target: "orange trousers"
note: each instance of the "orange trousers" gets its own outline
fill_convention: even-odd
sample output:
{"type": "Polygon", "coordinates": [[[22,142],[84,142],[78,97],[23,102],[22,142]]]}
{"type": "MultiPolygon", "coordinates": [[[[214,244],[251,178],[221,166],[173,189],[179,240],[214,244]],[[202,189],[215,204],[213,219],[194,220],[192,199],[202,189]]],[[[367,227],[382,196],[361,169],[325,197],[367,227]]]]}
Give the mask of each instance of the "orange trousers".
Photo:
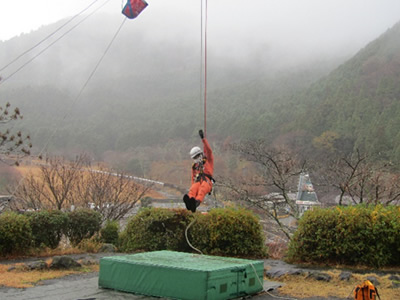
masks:
{"type": "Polygon", "coordinates": [[[204,199],[206,195],[206,194],[210,193],[212,189],[212,184],[206,180],[201,180],[201,181],[193,183],[190,188],[188,194],[189,198],[196,198],[194,199],[201,201],[202,203],[204,199]]]}

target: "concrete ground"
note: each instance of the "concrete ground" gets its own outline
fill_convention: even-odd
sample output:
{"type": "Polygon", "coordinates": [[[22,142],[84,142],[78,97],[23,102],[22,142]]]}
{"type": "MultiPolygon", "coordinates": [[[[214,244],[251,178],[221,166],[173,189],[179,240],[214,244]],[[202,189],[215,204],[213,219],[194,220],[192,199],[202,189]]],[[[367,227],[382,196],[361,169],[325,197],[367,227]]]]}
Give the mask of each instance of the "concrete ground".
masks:
{"type": "MultiPolygon", "coordinates": [[[[98,272],[94,273],[71,275],[61,278],[43,281],[35,287],[22,289],[3,287],[0,286],[0,299],[5,300],[9,299],[16,300],[38,299],[55,300],[104,300],[108,299],[125,300],[150,300],[161,299],[152,297],[121,292],[107,289],[98,288],[98,272]]],[[[277,289],[282,283],[270,281],[264,281],[264,288],[265,292],[249,297],[245,299],[260,300],[295,299],[290,297],[277,294],[277,289]]],[[[264,266],[272,266],[282,268],[289,268],[293,267],[282,262],[271,260],[265,260],[264,266]]],[[[330,297],[330,298],[313,297],[302,300],[343,300],[343,298],[330,297]]],[[[33,258],[29,259],[10,261],[0,261],[3,264],[12,264],[18,262],[28,262],[38,259],[33,258]]],[[[111,254],[98,253],[100,254],[90,255],[91,259],[99,260],[102,256],[109,256],[111,254]]],[[[70,255],[75,259],[89,258],[87,255],[70,255]]],[[[119,255],[116,253],[111,255],[119,255]]]]}
{"type": "MultiPolygon", "coordinates": [[[[91,273],[89,274],[67,276],[63,278],[43,281],[42,284],[31,288],[21,289],[0,287],[0,299],[5,300],[25,300],[30,299],[34,300],[38,299],[55,300],[104,300],[108,299],[123,300],[150,300],[161,299],[152,297],[120,292],[112,290],[98,288],[98,273],[91,273]]],[[[262,293],[245,299],[260,300],[293,299],[295,298],[284,297],[276,293],[276,289],[279,285],[279,283],[271,282],[266,282],[263,289],[270,290],[268,293],[262,293]]],[[[326,298],[315,297],[304,299],[302,300],[338,300],[341,298],[326,298]]]]}

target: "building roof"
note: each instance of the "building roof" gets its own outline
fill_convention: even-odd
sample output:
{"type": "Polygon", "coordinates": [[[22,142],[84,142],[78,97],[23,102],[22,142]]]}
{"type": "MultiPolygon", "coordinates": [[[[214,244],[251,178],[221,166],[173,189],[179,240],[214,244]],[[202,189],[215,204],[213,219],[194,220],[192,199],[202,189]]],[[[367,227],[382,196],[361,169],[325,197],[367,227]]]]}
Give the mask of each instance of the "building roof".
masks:
{"type": "Polygon", "coordinates": [[[299,179],[298,190],[296,198],[296,203],[299,204],[308,204],[319,203],[317,195],[312,184],[308,173],[301,173],[299,179]]]}

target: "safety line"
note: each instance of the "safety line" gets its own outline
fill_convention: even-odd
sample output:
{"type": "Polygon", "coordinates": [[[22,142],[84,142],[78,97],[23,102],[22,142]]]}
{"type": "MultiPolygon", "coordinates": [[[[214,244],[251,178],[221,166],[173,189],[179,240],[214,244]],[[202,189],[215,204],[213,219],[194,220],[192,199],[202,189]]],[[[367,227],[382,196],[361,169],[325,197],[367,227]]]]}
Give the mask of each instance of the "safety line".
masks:
{"type": "Polygon", "coordinates": [[[186,240],[189,246],[194,250],[198,252],[202,255],[203,255],[202,251],[194,247],[190,242],[188,238],[187,231],[188,233],[188,230],[197,220],[195,217],[192,222],[187,226],[185,230],[185,234],[186,240]]]}
{"type": "MultiPolygon", "coordinates": [[[[199,109],[202,110],[203,102],[203,0],[200,0],[200,80],[199,99],[199,109]]],[[[201,127],[201,122],[200,125],[201,127]]]]}
{"type": "MultiPolygon", "coordinates": [[[[262,288],[262,292],[264,292],[268,294],[272,297],[279,299],[292,300],[296,300],[298,299],[292,298],[288,298],[284,297],[276,296],[270,293],[264,289],[263,280],[261,280],[253,264],[251,263],[249,263],[252,268],[255,275],[259,283],[262,288]]],[[[185,232],[185,237],[188,244],[192,249],[198,252],[199,252],[202,257],[206,257],[202,252],[202,251],[194,247],[190,242],[188,238],[188,233],[187,235],[188,230],[197,220],[195,217],[190,224],[186,227],[185,232]]],[[[218,258],[211,258],[207,257],[208,259],[220,261],[229,261],[224,259],[218,258]]]]}
{"type": "Polygon", "coordinates": [[[204,73],[204,135],[206,138],[207,128],[207,35],[208,15],[208,0],[205,0],[205,24],[204,43],[204,54],[205,60],[204,73]]]}
{"type": "Polygon", "coordinates": [[[77,14],[75,15],[66,22],[59,27],[54,31],[48,35],[36,44],[19,55],[0,69],[0,73],[2,71],[28,53],[33,50],[51,37],[79,16],[87,10],[99,0],[94,0],[92,3],[77,14]]]}
{"type": "Polygon", "coordinates": [[[9,79],[24,68],[25,67],[39,56],[64,37],[70,32],[77,27],[86,20],[106,4],[112,0],[106,0],[105,2],[91,13],[84,18],[74,26],[67,31],[54,41],[51,43],[36,55],[34,56],[17,69],[8,76],[4,78],[0,82],[0,86],[9,79]]]}
{"type": "MultiPolygon", "coordinates": [[[[298,300],[295,298],[290,298],[278,296],[272,294],[264,289],[263,280],[260,279],[254,266],[251,262],[250,264],[259,283],[262,288],[262,292],[264,292],[274,298],[288,300],[298,300]]],[[[194,218],[188,226],[186,227],[185,232],[185,237],[188,244],[192,249],[199,253],[200,253],[201,256],[205,257],[201,250],[198,249],[193,246],[190,242],[188,236],[188,231],[191,226],[197,221],[197,218],[195,216],[194,218]]],[[[226,261],[226,260],[219,258],[214,259],[220,261],[226,261]]]]}

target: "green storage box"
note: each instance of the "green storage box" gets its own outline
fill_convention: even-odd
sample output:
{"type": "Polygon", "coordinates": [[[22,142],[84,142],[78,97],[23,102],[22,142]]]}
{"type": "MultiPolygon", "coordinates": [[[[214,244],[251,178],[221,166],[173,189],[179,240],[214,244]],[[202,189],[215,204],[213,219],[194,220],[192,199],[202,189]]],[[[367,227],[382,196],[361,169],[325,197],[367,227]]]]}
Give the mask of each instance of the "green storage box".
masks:
{"type": "Polygon", "coordinates": [[[104,257],[100,261],[99,287],[112,289],[144,295],[177,299],[193,299],[197,300],[228,299],[254,294],[263,290],[262,286],[264,265],[262,261],[202,255],[169,251],[157,251],[123,256],[104,257]]]}

